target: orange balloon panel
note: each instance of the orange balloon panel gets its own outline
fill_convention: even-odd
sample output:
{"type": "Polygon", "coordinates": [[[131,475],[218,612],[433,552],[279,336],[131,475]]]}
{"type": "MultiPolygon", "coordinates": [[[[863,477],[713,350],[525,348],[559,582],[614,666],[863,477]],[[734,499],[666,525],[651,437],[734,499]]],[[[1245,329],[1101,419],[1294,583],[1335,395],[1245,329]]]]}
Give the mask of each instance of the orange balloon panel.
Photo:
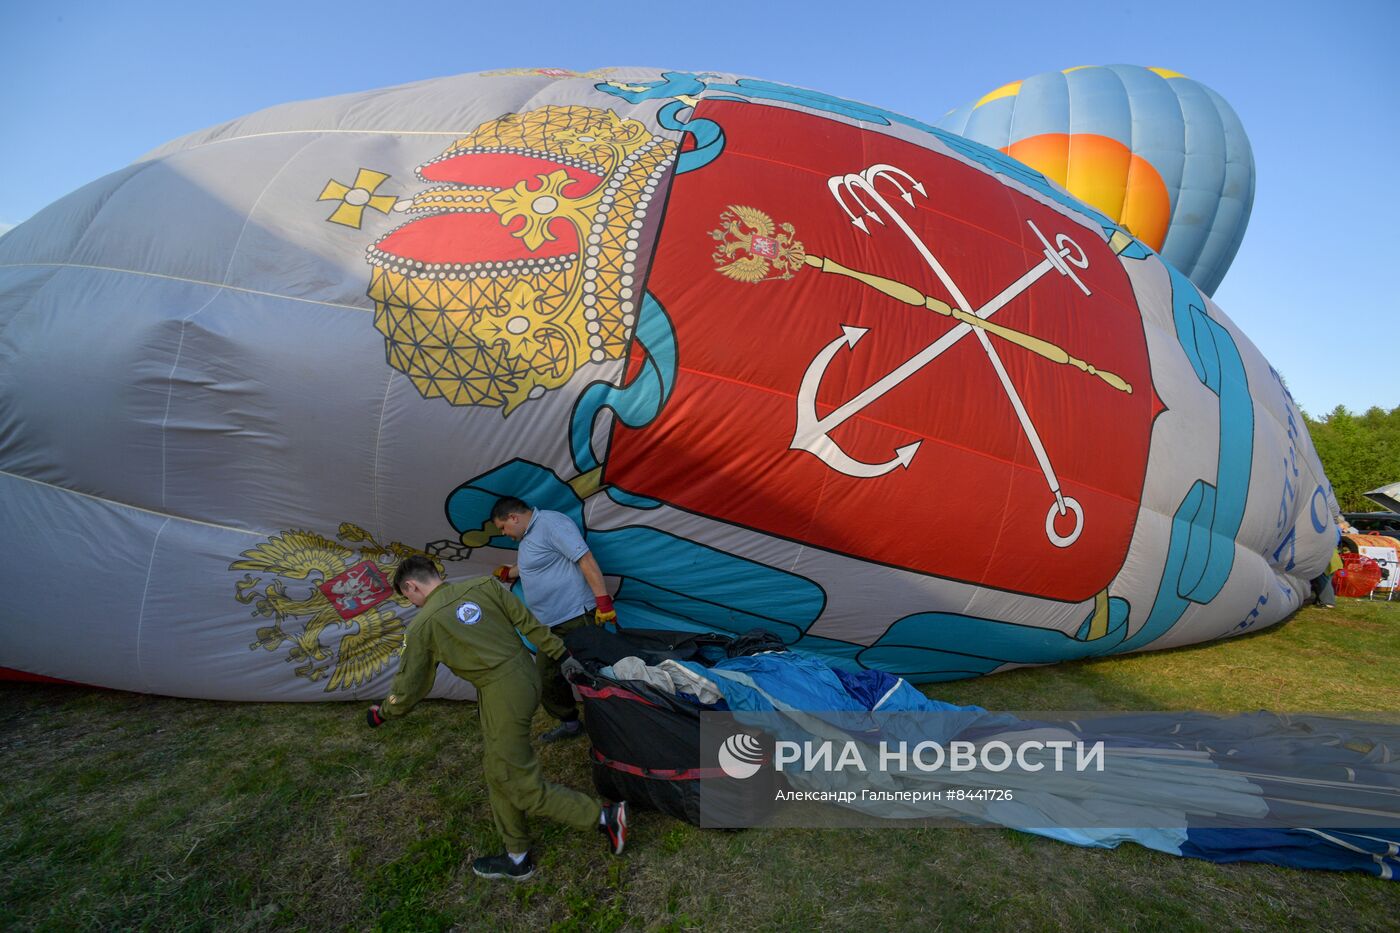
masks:
{"type": "Polygon", "coordinates": [[[1034,168],[1065,187],[1073,194],[1125,226],[1138,238],[1158,252],[1162,249],[1170,218],[1170,200],[1165,183],[1152,165],[1116,140],[1101,135],[1052,133],[1030,137],[1002,148],[1003,152],[1034,168]]]}

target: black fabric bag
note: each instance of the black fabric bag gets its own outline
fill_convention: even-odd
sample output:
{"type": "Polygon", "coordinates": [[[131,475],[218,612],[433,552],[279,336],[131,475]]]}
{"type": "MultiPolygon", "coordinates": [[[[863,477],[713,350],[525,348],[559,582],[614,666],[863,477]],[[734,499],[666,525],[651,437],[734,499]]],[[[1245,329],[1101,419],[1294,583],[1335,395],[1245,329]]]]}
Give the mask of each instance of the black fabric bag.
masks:
{"type": "Polygon", "coordinates": [[[730,636],[630,629],[619,632],[590,626],[567,633],[563,640],[592,677],[588,682],[574,682],[584,707],[584,725],[592,744],[590,751],[594,784],[599,794],[609,800],[626,799],[631,805],[654,809],[695,825],[702,825],[701,798],[703,789],[705,823],[718,826],[743,825],[758,797],[771,801],[776,786],[772,769],[764,768],[752,777],[741,780],[730,778],[719,768],[712,749],[708,761],[702,760],[700,708],[644,682],[617,680],[601,676],[598,671],[624,657],[635,656],[654,666],[667,658],[705,663],[725,657],[730,636]]]}
{"type": "Polygon", "coordinates": [[[625,657],[632,656],[639,657],[650,666],[665,660],[694,660],[707,665],[726,656],[726,649],[735,640],[728,635],[641,629],[617,630],[601,626],[585,626],[571,631],[564,638],[572,655],[591,670],[610,665],[625,657]]]}

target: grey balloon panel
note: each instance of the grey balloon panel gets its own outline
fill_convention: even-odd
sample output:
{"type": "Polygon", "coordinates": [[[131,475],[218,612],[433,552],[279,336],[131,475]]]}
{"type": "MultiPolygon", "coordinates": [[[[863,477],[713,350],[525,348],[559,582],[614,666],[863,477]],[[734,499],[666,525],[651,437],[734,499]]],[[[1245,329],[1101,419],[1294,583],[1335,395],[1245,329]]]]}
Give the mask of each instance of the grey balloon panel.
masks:
{"type": "MultiPolygon", "coordinates": [[[[163,516],[7,475],[0,475],[0,548],[20,557],[44,585],[33,587],[25,601],[9,602],[0,613],[0,665],[55,678],[139,692],[217,699],[287,701],[364,700],[385,696],[392,676],[392,666],[348,690],[328,692],[323,683],[292,675],[285,653],[254,647],[258,628],[272,623],[232,597],[239,576],[229,572],[229,557],[264,540],[260,535],[163,516]]],[[[431,696],[461,699],[474,697],[471,686],[442,669],[431,696]]],[[[326,638],[333,658],[336,637],[354,630],[355,622],[329,625],[326,638]]]]}

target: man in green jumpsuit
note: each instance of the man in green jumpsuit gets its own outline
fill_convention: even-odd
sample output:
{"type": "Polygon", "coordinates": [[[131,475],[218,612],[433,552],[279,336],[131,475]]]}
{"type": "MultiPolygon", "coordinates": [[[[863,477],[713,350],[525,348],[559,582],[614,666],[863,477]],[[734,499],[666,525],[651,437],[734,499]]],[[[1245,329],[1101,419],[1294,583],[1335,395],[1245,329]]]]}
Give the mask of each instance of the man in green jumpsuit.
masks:
{"type": "Polygon", "coordinates": [[[420,610],[406,630],[399,668],[386,701],[371,707],[366,717],[371,727],[405,714],[431,690],[439,662],[476,686],[484,744],[484,769],[494,821],[507,849],[503,854],[475,859],[472,870],[480,877],[522,880],[534,874],[526,816],[541,815],[580,829],[596,828],[607,835],[610,851],[621,855],[627,836],[627,802],[605,804],[571,789],[545,781],[530,741],[530,723],[542,693],[535,665],[517,632],[554,658],[563,658],[565,674],[582,667],[567,655],[563,642],[535,619],[520,601],[490,576],[454,583],[445,582],[430,559],[414,554],[400,563],[394,575],[393,588],[420,610]]]}

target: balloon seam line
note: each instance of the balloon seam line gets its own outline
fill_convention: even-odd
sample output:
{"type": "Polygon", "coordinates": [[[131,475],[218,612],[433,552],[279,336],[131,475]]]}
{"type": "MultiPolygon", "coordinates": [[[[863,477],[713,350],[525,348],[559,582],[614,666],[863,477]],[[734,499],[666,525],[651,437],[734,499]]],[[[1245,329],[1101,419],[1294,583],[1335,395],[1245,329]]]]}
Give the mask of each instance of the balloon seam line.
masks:
{"type": "Polygon", "coordinates": [[[165,147],[153,151],[133,164],[164,158],[177,154],[181,154],[216,145],[269,137],[309,134],[319,135],[375,135],[429,137],[441,136],[454,138],[461,138],[464,134],[460,131],[395,130],[389,129],[325,129],[304,129],[269,131],[257,133],[223,137],[192,144],[178,149],[162,152],[165,147]]]}
{"type": "Polygon", "coordinates": [[[135,644],[135,655],[138,678],[145,683],[147,692],[155,692],[151,683],[146,677],[141,648],[141,643],[144,624],[145,609],[155,562],[159,540],[170,520],[168,515],[154,534],[148,565],[147,577],[143,586],[141,603],[138,611],[135,644]]]}
{"type": "MultiPolygon", "coordinates": [[[[163,509],[167,507],[167,426],[173,402],[175,376],[180,364],[185,336],[190,317],[180,321],[180,336],[170,371],[167,377],[167,400],[160,428],[161,454],[160,475],[161,479],[160,490],[160,504],[163,509]]],[[[206,308],[218,297],[217,293],[210,296],[191,318],[206,308]]]]}
{"type": "Polygon", "coordinates": [[[181,522],[257,537],[262,537],[261,533],[247,529],[215,523],[159,511],[119,501],[72,489],[5,470],[0,470],[0,476],[7,477],[47,487],[56,491],[82,497],[101,503],[139,512],[168,520],[173,519],[181,522]]]}
{"type": "Polygon", "coordinates": [[[372,503],[371,508],[378,529],[383,527],[380,506],[380,459],[382,451],[382,433],[387,410],[387,405],[396,371],[390,368],[386,382],[386,387],[383,399],[381,403],[381,410],[376,433],[374,467],[371,475],[372,503]]]}
{"type": "Polygon", "coordinates": [[[110,272],[168,280],[217,289],[224,289],[246,294],[349,310],[372,314],[372,309],[360,306],[274,293],[221,283],[155,272],[79,263],[51,263],[29,262],[27,263],[0,263],[0,269],[11,268],[40,267],[68,268],[110,272]]]}

